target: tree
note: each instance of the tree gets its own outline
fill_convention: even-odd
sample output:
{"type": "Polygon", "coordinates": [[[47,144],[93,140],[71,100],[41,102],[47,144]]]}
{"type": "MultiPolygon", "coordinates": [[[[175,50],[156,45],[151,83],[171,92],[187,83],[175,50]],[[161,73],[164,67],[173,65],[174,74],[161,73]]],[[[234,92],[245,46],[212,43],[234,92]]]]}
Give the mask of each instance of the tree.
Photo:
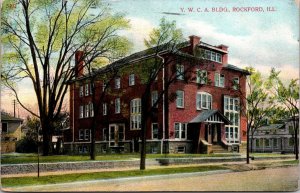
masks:
{"type": "Polygon", "coordinates": [[[245,69],[251,74],[247,79],[247,95],[241,92],[241,97],[246,100],[241,100],[246,102],[245,104],[241,104],[243,107],[241,111],[247,118],[247,129],[246,133],[247,137],[246,160],[247,164],[251,163],[250,162],[250,150],[252,153],[253,141],[253,136],[256,130],[260,127],[265,124],[265,120],[270,110],[268,102],[268,94],[264,86],[263,80],[260,72],[256,71],[253,67],[249,67],[245,69]]]}
{"type": "Polygon", "coordinates": [[[84,61],[82,68],[86,67],[91,68],[99,58],[104,58],[110,60],[115,60],[126,53],[128,43],[127,39],[118,35],[118,31],[129,28],[128,21],[120,14],[112,14],[109,6],[96,0],[54,0],[15,0],[17,1],[8,0],[3,2],[2,16],[1,21],[3,28],[1,32],[2,37],[2,41],[7,51],[3,56],[5,63],[2,77],[8,77],[5,82],[12,91],[20,105],[29,112],[40,119],[43,137],[43,155],[48,155],[51,150],[50,140],[53,133],[53,123],[57,118],[64,107],[64,101],[68,88],[67,82],[73,79],[81,69],[76,68],[71,59],[78,50],[84,52],[79,61],[84,61]],[[22,103],[22,98],[18,93],[16,82],[25,79],[29,79],[34,89],[34,93],[38,104],[38,113],[34,112],[22,103]],[[10,4],[13,4],[14,9],[10,9],[10,4]]]}
{"type": "Polygon", "coordinates": [[[284,83],[279,77],[280,71],[276,71],[275,68],[272,68],[270,74],[268,78],[267,85],[269,89],[273,96],[271,99],[272,104],[276,103],[280,106],[284,107],[287,113],[288,117],[292,120],[294,132],[294,147],[295,159],[298,160],[299,158],[298,136],[299,128],[299,95],[299,80],[297,79],[293,79],[288,82],[285,85],[284,83]]]}
{"type": "MultiPolygon", "coordinates": [[[[177,96],[176,93],[169,92],[170,86],[181,77],[186,83],[191,80],[193,71],[195,66],[200,65],[204,66],[207,65],[206,61],[201,58],[203,57],[196,57],[192,55],[198,51],[198,55],[201,52],[197,50],[191,50],[192,54],[184,53],[181,49],[187,46],[187,42],[183,42],[183,37],[181,29],[178,29],[175,21],[170,22],[163,18],[162,17],[159,27],[153,29],[149,35],[149,38],[144,40],[145,45],[149,48],[146,52],[154,57],[144,61],[142,65],[135,66],[137,69],[145,86],[144,90],[142,91],[141,104],[141,138],[142,140],[141,147],[140,170],[145,170],[146,160],[146,135],[148,128],[147,127],[147,123],[151,115],[157,113],[155,110],[157,105],[163,103],[163,113],[168,114],[169,102],[175,100],[177,96]],[[151,92],[156,79],[159,73],[162,73],[163,79],[163,84],[162,89],[157,91],[157,98],[155,102],[151,102],[151,92]],[[176,64],[184,64],[184,71],[178,71],[176,64]]],[[[168,134],[168,116],[164,116],[164,127],[165,129],[162,134],[162,140],[166,139],[168,134]]],[[[206,77],[202,78],[208,81],[206,77]]]]}
{"type": "Polygon", "coordinates": [[[21,140],[16,143],[16,152],[23,153],[32,153],[37,152],[38,144],[38,130],[40,126],[40,122],[39,121],[36,117],[28,116],[27,117],[25,122],[26,123],[22,125],[21,129],[26,131],[25,135],[21,140]]]}

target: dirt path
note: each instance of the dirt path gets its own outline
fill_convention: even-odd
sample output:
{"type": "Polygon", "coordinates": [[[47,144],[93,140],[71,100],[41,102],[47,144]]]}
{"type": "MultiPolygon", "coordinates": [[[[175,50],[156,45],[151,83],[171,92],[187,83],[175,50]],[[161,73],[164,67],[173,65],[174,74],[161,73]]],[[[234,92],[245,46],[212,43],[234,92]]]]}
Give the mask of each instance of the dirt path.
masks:
{"type": "Polygon", "coordinates": [[[92,191],[294,191],[297,189],[299,173],[299,167],[288,167],[286,168],[278,168],[240,172],[233,172],[200,176],[196,174],[191,176],[183,174],[178,177],[178,175],[174,176],[170,175],[166,177],[162,176],[137,178],[129,178],[121,180],[100,180],[96,181],[61,184],[42,186],[37,186],[17,188],[7,189],[5,190],[16,191],[28,191],[32,192],[39,191],[37,192],[46,191],[92,191]]]}

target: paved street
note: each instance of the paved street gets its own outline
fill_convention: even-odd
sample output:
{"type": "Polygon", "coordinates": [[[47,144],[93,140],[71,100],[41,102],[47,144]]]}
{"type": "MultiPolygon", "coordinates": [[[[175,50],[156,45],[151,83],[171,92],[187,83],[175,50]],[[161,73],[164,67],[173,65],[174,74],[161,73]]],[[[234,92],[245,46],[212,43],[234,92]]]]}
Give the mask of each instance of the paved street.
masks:
{"type": "Polygon", "coordinates": [[[240,172],[229,172],[214,174],[203,175],[195,174],[184,174],[164,176],[132,178],[113,180],[105,180],[71,183],[67,184],[40,186],[24,187],[20,188],[8,189],[6,190],[19,191],[33,191],[31,192],[40,191],[87,191],[160,191],[235,191],[293,191],[297,188],[299,168],[297,167],[290,167],[286,168],[280,168],[240,172]]]}

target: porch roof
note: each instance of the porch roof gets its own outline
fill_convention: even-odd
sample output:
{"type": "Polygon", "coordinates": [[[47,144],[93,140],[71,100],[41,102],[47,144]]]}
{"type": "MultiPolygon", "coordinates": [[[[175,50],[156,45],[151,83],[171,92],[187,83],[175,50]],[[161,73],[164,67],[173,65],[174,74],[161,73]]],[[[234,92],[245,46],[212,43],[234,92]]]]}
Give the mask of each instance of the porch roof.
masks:
{"type": "Polygon", "coordinates": [[[217,110],[214,109],[210,110],[204,110],[190,121],[189,123],[195,123],[208,122],[223,123],[227,125],[232,123],[224,116],[224,115],[217,110]]]}

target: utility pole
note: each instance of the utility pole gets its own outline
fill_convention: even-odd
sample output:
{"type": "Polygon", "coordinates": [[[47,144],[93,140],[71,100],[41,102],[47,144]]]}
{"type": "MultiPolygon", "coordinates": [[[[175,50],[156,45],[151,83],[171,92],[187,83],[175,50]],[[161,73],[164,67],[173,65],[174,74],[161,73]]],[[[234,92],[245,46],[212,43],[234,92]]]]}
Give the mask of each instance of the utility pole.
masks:
{"type": "Polygon", "coordinates": [[[13,102],[14,110],[14,117],[16,117],[16,100],[14,98],[13,102]]]}

